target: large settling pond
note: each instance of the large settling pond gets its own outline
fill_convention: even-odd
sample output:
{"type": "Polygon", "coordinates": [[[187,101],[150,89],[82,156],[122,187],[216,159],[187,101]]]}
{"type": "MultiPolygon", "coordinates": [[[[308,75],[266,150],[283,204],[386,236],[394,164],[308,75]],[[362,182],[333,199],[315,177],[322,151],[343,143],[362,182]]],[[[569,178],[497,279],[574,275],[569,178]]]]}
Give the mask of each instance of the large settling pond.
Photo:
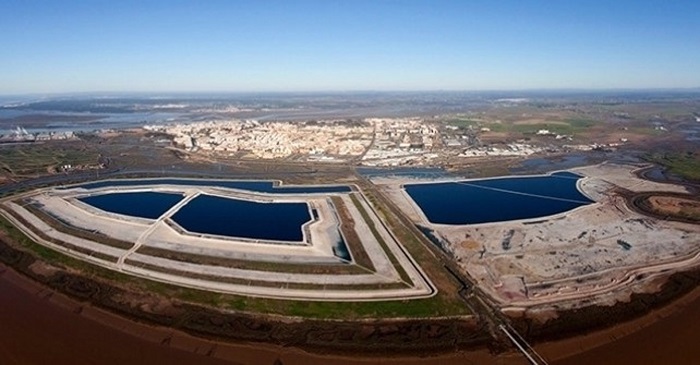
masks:
{"type": "Polygon", "coordinates": [[[438,183],[412,184],[405,186],[406,191],[420,208],[431,223],[456,225],[484,223],[537,218],[564,212],[592,202],[576,188],[576,183],[581,176],[568,172],[558,172],[547,176],[519,177],[438,183]]]}
{"type": "Polygon", "coordinates": [[[108,212],[130,216],[151,219],[157,219],[182,199],[184,195],[171,193],[149,192],[130,192],[128,193],[112,193],[82,197],[78,199],[85,203],[102,210],[108,212]]]}
{"type": "Polygon", "coordinates": [[[308,205],[304,203],[261,203],[250,201],[206,195],[199,195],[177,211],[172,217],[175,222],[188,231],[205,234],[247,238],[252,239],[286,241],[294,241],[299,242],[303,240],[302,225],[311,220],[308,205]]]}

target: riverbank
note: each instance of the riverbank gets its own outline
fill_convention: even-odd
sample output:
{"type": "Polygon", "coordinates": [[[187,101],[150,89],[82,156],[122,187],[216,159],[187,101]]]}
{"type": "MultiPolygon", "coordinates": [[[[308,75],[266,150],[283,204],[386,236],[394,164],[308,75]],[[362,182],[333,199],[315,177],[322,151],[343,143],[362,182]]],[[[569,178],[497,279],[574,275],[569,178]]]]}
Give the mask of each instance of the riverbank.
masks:
{"type": "Polygon", "coordinates": [[[0,300],[3,304],[0,319],[4,329],[0,333],[0,358],[5,365],[94,363],[106,365],[167,363],[176,365],[183,364],[217,365],[230,364],[250,365],[267,364],[299,365],[304,364],[340,364],[355,365],[379,363],[392,365],[407,364],[421,365],[474,363],[479,364],[499,363],[508,364],[522,364],[522,359],[518,354],[494,355],[485,349],[461,351],[435,356],[420,355],[400,356],[375,353],[373,357],[363,357],[364,352],[358,352],[356,356],[309,353],[294,347],[252,342],[225,342],[192,336],[175,328],[156,326],[126,318],[76,300],[42,285],[0,264],[0,300]]]}
{"type": "MultiPolygon", "coordinates": [[[[117,276],[110,280],[98,278],[93,275],[50,265],[38,259],[28,252],[13,246],[5,235],[0,242],[0,261],[33,280],[55,291],[66,294],[83,305],[103,308],[120,316],[157,326],[176,329],[182,332],[216,341],[237,341],[292,347],[323,354],[351,354],[405,356],[452,353],[457,351],[482,347],[488,340],[488,336],[482,325],[472,317],[368,319],[362,320],[326,320],[279,316],[222,309],[215,306],[207,306],[177,299],[166,294],[176,289],[157,284],[163,293],[156,294],[133,283],[120,281],[117,276]]],[[[312,308],[317,304],[308,303],[312,308]]],[[[293,301],[288,305],[298,305],[293,301]]]]}
{"type": "MultiPolygon", "coordinates": [[[[97,363],[106,365],[131,364],[148,364],[158,361],[176,365],[197,363],[203,365],[246,364],[323,364],[364,365],[377,363],[426,365],[439,364],[525,364],[524,359],[516,353],[495,356],[485,349],[431,357],[353,357],[312,354],[294,348],[267,344],[219,342],[191,336],[176,329],[150,325],[128,319],[75,300],[37,283],[0,264],[0,300],[4,305],[0,318],[4,330],[0,332],[0,357],[4,364],[54,364],[97,363]]],[[[637,319],[608,328],[570,338],[538,344],[534,347],[554,365],[580,365],[598,363],[633,363],[637,364],[692,363],[692,359],[700,358],[700,348],[696,347],[697,330],[700,326],[700,287],[682,297],[637,319]],[[654,351],[638,351],[641,347],[654,351]]]]}
{"type": "Polygon", "coordinates": [[[536,345],[535,349],[553,364],[562,365],[611,364],[687,364],[694,363],[700,356],[700,347],[696,346],[700,327],[700,288],[696,288],[662,307],[653,310],[639,318],[609,327],[566,339],[547,342],[536,345]],[[639,351],[644,348],[648,351],[639,351]]]}

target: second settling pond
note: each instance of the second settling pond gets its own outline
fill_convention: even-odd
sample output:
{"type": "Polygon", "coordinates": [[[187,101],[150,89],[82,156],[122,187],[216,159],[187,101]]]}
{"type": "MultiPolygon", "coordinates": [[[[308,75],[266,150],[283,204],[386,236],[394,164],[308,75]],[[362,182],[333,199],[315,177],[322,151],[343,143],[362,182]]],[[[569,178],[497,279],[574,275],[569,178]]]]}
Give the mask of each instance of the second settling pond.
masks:
{"type": "Polygon", "coordinates": [[[544,176],[511,177],[503,178],[405,185],[405,190],[420,208],[431,223],[437,224],[460,225],[538,218],[564,212],[593,202],[578,190],[576,184],[581,176],[568,172],[559,172],[544,176]]]}

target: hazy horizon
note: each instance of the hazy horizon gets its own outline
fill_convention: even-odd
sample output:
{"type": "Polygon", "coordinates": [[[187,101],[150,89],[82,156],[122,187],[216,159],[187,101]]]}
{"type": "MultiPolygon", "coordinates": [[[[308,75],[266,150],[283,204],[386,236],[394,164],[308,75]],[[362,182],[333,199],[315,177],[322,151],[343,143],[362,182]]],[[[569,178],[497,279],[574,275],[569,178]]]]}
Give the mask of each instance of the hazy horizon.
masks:
{"type": "Polygon", "coordinates": [[[511,89],[456,89],[452,90],[438,89],[412,90],[332,90],[286,90],[282,91],[270,90],[240,91],[231,90],[211,91],[204,90],[198,91],[178,90],[162,91],[164,90],[141,91],[120,90],[116,91],[89,91],[39,92],[15,93],[4,94],[0,93],[0,97],[93,97],[97,98],[104,97],[130,96],[139,97],[150,97],[154,98],[176,96],[225,96],[248,95],[338,95],[345,94],[352,95],[375,94],[458,94],[490,94],[509,93],[536,94],[540,93],[563,94],[569,94],[590,93],[594,94],[637,93],[652,93],[656,92],[681,93],[687,92],[694,93],[700,93],[700,85],[699,87],[657,88],[537,88],[511,89]]]}
{"type": "Polygon", "coordinates": [[[0,95],[144,93],[286,93],[423,92],[473,92],[683,90],[700,88],[700,32],[696,26],[700,3],[693,1],[586,1],[574,3],[539,1],[434,1],[296,1],[292,2],[220,1],[200,2],[136,1],[113,2],[11,1],[0,3],[0,31],[3,35],[3,55],[0,59],[0,95]]]}

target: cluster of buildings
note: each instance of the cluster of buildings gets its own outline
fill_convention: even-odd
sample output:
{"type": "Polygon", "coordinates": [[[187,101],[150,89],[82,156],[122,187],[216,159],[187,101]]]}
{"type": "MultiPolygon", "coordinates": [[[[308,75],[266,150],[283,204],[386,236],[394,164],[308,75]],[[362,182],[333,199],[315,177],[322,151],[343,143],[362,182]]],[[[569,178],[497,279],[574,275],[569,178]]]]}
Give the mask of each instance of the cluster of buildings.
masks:
{"type": "Polygon", "coordinates": [[[18,143],[35,142],[46,141],[67,140],[78,139],[72,131],[54,132],[43,132],[31,133],[22,127],[18,127],[9,133],[4,134],[0,134],[0,143],[18,143]]]}
{"type": "Polygon", "coordinates": [[[385,119],[373,118],[366,120],[375,127],[375,139],[371,147],[362,158],[361,165],[372,166],[396,166],[412,164],[422,164],[439,156],[433,152],[440,139],[440,132],[436,125],[424,122],[421,118],[399,118],[385,119]]]}
{"type": "Polygon", "coordinates": [[[527,156],[544,151],[544,148],[522,143],[512,143],[501,146],[487,146],[473,147],[465,150],[458,156],[463,157],[480,157],[503,156],[527,156]]]}
{"type": "MultiPolygon", "coordinates": [[[[245,120],[205,121],[182,124],[150,125],[143,127],[149,131],[169,134],[177,146],[193,152],[265,159],[291,159],[305,161],[321,161],[328,162],[353,160],[362,165],[373,166],[433,165],[440,157],[467,158],[508,156],[526,156],[549,151],[552,147],[544,147],[520,141],[513,143],[483,144],[478,135],[489,131],[472,128],[465,129],[428,122],[421,118],[368,118],[363,120],[332,120],[293,122],[245,120]]],[[[537,135],[552,135],[548,130],[540,130],[537,135]]]]}
{"type": "Polygon", "coordinates": [[[414,149],[419,150],[426,149],[431,150],[439,134],[438,128],[434,124],[426,123],[421,118],[398,118],[386,119],[373,118],[365,120],[375,126],[375,148],[380,149],[400,149],[405,150],[414,149]]]}
{"type": "Polygon", "coordinates": [[[392,118],[388,119],[373,118],[360,121],[329,120],[298,123],[270,121],[264,122],[253,120],[206,121],[183,124],[149,125],[144,127],[147,131],[164,133],[172,136],[175,144],[186,150],[252,157],[266,159],[293,158],[311,161],[339,161],[351,159],[358,159],[372,166],[374,160],[396,159],[429,153],[440,140],[437,126],[425,123],[419,118],[392,118]]]}
{"type": "Polygon", "coordinates": [[[253,157],[267,159],[284,158],[296,155],[303,155],[311,159],[334,159],[340,157],[350,157],[363,155],[372,142],[373,126],[368,123],[343,124],[336,121],[311,122],[303,123],[269,122],[230,120],[231,121],[201,122],[169,125],[145,126],[145,130],[161,132],[174,136],[174,143],[192,151],[208,151],[233,155],[240,152],[253,157]]]}

